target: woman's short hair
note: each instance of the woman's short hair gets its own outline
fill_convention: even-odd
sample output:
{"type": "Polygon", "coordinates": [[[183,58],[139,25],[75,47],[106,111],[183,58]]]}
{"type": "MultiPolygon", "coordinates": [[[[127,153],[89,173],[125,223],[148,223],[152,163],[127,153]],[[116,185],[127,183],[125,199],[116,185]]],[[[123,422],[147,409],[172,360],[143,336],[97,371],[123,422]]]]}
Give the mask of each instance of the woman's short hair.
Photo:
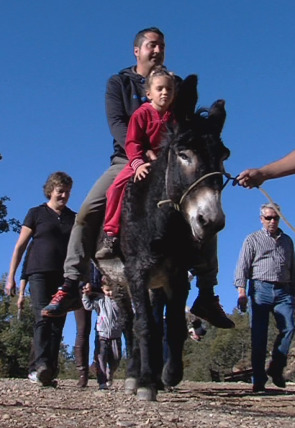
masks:
{"type": "Polygon", "coordinates": [[[73,184],[73,180],[72,179],[69,175],[64,172],[59,171],[51,174],[49,176],[43,187],[44,194],[47,199],[50,199],[52,191],[53,191],[55,187],[61,186],[65,186],[66,187],[71,188],[73,184]]]}

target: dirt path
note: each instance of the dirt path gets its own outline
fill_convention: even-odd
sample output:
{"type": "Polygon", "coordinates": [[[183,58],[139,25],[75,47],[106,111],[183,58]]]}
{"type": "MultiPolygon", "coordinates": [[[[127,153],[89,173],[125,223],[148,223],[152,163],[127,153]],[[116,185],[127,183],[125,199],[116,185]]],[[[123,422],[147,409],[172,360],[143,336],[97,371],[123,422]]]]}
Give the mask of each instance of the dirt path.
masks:
{"type": "Polygon", "coordinates": [[[113,388],[106,392],[99,391],[95,380],[91,380],[88,387],[82,391],[75,387],[77,381],[71,380],[59,381],[58,388],[43,388],[30,384],[28,380],[12,379],[0,379],[0,428],[24,427],[53,428],[81,427],[85,428],[100,427],[156,427],[183,428],[218,427],[222,428],[233,427],[237,428],[272,427],[276,428],[295,427],[295,384],[289,384],[284,391],[269,384],[267,395],[252,394],[251,385],[243,383],[206,383],[182,382],[175,391],[159,393],[157,402],[146,403],[138,401],[135,396],[125,396],[123,389],[123,381],[115,381],[113,388]]]}

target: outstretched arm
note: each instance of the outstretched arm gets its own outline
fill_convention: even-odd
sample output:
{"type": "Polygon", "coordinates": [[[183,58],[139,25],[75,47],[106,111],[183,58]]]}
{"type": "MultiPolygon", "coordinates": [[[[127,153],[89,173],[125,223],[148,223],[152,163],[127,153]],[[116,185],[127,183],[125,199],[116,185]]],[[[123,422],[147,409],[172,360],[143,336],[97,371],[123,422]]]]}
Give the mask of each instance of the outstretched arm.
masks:
{"type": "Polygon", "coordinates": [[[295,174],[295,150],[283,158],[257,169],[248,169],[239,174],[237,178],[239,185],[249,188],[257,187],[267,180],[270,179],[278,178],[290,175],[295,174]]]}

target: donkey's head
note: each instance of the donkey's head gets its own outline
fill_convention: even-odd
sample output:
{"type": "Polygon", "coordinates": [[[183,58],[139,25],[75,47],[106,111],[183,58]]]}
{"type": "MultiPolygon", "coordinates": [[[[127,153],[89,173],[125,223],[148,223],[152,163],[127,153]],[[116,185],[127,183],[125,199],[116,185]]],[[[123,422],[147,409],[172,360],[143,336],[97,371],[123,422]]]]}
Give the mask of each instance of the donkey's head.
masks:
{"type": "Polygon", "coordinates": [[[194,239],[201,243],[215,234],[225,226],[225,217],[221,204],[221,194],[223,183],[222,175],[224,171],[223,162],[229,156],[230,152],[224,145],[220,137],[226,116],[224,100],[218,100],[208,109],[201,109],[189,116],[184,115],[185,105],[179,123],[179,128],[169,146],[168,161],[166,172],[166,189],[168,198],[178,205],[191,228],[194,239]]]}

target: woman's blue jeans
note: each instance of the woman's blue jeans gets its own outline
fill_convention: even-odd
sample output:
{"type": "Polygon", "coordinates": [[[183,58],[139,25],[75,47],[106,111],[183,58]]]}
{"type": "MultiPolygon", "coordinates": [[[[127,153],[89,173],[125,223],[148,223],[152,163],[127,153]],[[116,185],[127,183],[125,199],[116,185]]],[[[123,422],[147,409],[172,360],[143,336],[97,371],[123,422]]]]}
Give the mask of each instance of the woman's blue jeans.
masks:
{"type": "Polygon", "coordinates": [[[280,374],[286,365],[288,352],[294,333],[294,296],[290,294],[290,287],[287,285],[270,283],[264,281],[254,280],[250,282],[249,293],[251,305],[250,306],[250,320],[251,330],[252,352],[253,384],[259,383],[264,385],[267,379],[265,369],[265,365],[269,319],[270,312],[273,313],[279,333],[275,341],[272,353],[272,365],[280,374]]]}

